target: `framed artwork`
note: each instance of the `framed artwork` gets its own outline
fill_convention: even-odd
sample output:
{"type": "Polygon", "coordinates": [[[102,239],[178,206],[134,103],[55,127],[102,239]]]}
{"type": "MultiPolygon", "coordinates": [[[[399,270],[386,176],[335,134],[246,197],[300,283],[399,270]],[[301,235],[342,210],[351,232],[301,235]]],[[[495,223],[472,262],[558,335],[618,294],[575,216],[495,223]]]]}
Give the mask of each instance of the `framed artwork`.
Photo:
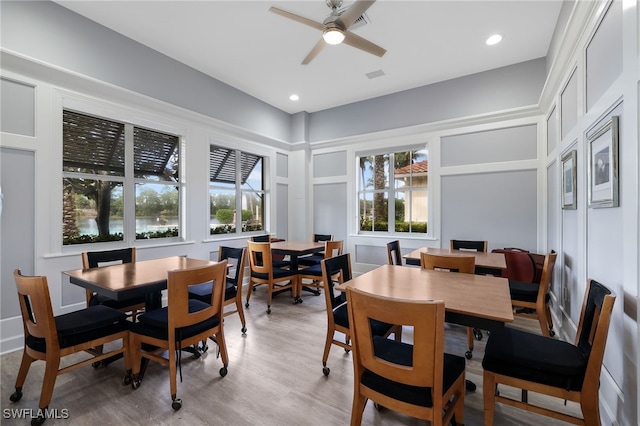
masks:
{"type": "Polygon", "coordinates": [[[587,137],[589,158],[588,179],[589,185],[588,208],[594,208],[619,207],[618,189],[618,116],[612,116],[610,120],[593,132],[593,135],[587,137]]]}
{"type": "Polygon", "coordinates": [[[576,150],[572,150],[562,157],[562,209],[577,209],[577,159],[576,150]]]}

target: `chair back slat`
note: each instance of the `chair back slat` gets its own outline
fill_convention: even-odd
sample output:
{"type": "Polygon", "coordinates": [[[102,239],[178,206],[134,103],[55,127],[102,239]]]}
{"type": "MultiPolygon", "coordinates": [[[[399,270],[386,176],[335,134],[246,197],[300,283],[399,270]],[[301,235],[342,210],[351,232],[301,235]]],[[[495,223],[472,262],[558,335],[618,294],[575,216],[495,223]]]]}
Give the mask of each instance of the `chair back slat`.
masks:
{"type": "Polygon", "coordinates": [[[59,346],[57,333],[47,280],[46,276],[23,276],[19,269],[15,269],[13,273],[19,298],[19,302],[25,331],[25,336],[30,335],[37,338],[45,338],[47,347],[57,347],[59,346]]]}
{"type": "MultiPolygon", "coordinates": [[[[416,301],[387,298],[347,287],[347,300],[354,357],[354,363],[386,379],[412,386],[429,387],[433,389],[433,395],[442,395],[444,344],[444,320],[445,310],[443,301],[416,301]],[[371,320],[394,324],[413,329],[414,334],[411,360],[410,365],[400,365],[382,357],[381,353],[375,354],[376,343],[371,328],[371,320]]],[[[356,371],[361,370],[356,366],[356,371]]]]}
{"type": "Polygon", "coordinates": [[[101,266],[106,263],[113,263],[117,262],[124,263],[131,263],[136,261],[136,251],[135,247],[128,247],[130,248],[102,251],[82,252],[82,258],[83,268],[85,269],[97,267],[101,266]]]}
{"type": "Polygon", "coordinates": [[[250,264],[250,268],[253,273],[272,274],[272,262],[271,247],[269,242],[257,242],[247,241],[250,264]]]}
{"type": "Polygon", "coordinates": [[[333,239],[333,235],[329,234],[314,234],[314,242],[319,242],[330,241],[333,239]]]}
{"type": "Polygon", "coordinates": [[[395,240],[388,243],[387,242],[388,263],[392,265],[402,265],[402,257],[401,253],[399,240],[395,240]]]}
{"type": "Polygon", "coordinates": [[[340,293],[337,297],[333,288],[337,281],[338,284],[348,281],[352,278],[351,272],[350,253],[340,255],[326,259],[321,262],[323,274],[323,281],[325,284],[325,294],[328,311],[333,309],[342,304],[346,301],[346,294],[340,293]]]}
{"type": "Polygon", "coordinates": [[[176,329],[196,324],[217,315],[222,321],[222,304],[225,287],[224,283],[226,279],[227,260],[223,260],[217,264],[199,267],[169,271],[167,286],[169,303],[168,304],[169,331],[170,335],[176,329]],[[189,313],[189,287],[193,285],[204,284],[202,283],[213,282],[213,291],[210,306],[194,313],[189,313]]]}
{"type": "Polygon", "coordinates": [[[233,279],[236,285],[241,285],[243,277],[245,264],[245,253],[246,249],[243,247],[237,248],[233,247],[221,246],[219,249],[218,261],[227,260],[229,267],[233,271],[233,275],[229,278],[233,279]]]}
{"type": "Polygon", "coordinates": [[[344,241],[342,240],[334,240],[336,241],[329,240],[325,240],[325,256],[324,254],[325,259],[341,255],[343,253],[343,249],[344,241]]]}
{"type": "Polygon", "coordinates": [[[462,250],[482,252],[487,252],[488,244],[487,240],[481,241],[482,240],[477,241],[469,240],[455,240],[453,238],[450,242],[450,250],[462,250]]]}
{"type": "Polygon", "coordinates": [[[455,272],[473,274],[475,271],[475,256],[457,256],[437,255],[426,252],[421,252],[421,266],[423,269],[438,270],[446,270],[451,272],[455,272]]]}

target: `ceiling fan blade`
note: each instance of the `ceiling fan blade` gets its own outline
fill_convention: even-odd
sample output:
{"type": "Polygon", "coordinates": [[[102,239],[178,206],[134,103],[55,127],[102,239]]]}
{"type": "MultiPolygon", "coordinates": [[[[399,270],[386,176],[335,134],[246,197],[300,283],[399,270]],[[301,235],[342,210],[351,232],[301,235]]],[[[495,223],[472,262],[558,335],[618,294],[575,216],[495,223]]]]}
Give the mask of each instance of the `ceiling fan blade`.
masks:
{"type": "Polygon", "coordinates": [[[381,57],[386,53],[386,49],[383,48],[349,31],[345,31],[345,38],[343,43],[362,50],[377,56],[381,57]]]}
{"type": "Polygon", "coordinates": [[[336,21],[346,29],[348,29],[366,10],[372,6],[375,0],[357,0],[354,4],[347,9],[336,21]]]}
{"type": "Polygon", "coordinates": [[[311,62],[325,46],[326,42],[321,38],[319,41],[310,52],[304,59],[302,62],[302,65],[306,65],[311,62]]]}
{"type": "Polygon", "coordinates": [[[321,23],[316,22],[312,20],[292,13],[275,7],[270,7],[269,10],[270,11],[277,14],[282,16],[304,24],[314,28],[321,31],[325,30],[325,26],[321,23]]]}

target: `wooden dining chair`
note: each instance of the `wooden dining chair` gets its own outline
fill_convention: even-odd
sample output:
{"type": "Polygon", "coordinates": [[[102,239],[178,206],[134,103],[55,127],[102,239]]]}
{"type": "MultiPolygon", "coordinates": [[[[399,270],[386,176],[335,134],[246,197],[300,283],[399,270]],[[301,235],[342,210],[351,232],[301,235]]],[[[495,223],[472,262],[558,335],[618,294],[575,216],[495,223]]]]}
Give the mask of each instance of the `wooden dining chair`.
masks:
{"type": "MultiPolygon", "coordinates": [[[[272,263],[275,268],[288,268],[291,266],[291,262],[289,260],[285,260],[285,255],[279,254],[276,255],[272,254],[271,259],[272,263]]],[[[268,234],[261,235],[251,236],[251,241],[255,242],[266,243],[271,243],[274,239],[268,234]]]]}
{"type": "Polygon", "coordinates": [[[576,336],[574,344],[553,338],[508,327],[499,332],[492,333],[488,339],[482,364],[483,368],[484,425],[493,426],[496,402],[502,403],[525,410],[577,425],[600,425],[599,402],[599,388],[601,371],[612,311],[616,296],[611,290],[591,278],[587,284],[576,336]],[[540,403],[533,404],[528,401],[528,391],[550,396],[579,403],[582,413],[582,418],[567,413],[540,403]],[[521,396],[519,400],[498,392],[496,387],[501,384],[521,389],[521,396]]]}
{"type": "Polygon", "coordinates": [[[394,240],[386,244],[388,257],[388,263],[391,265],[397,265],[402,266],[403,264],[402,259],[402,255],[400,249],[400,244],[399,240],[394,240]]]}
{"type": "Polygon", "coordinates": [[[538,320],[543,335],[548,336],[554,336],[553,324],[550,307],[550,298],[549,291],[554,267],[557,257],[557,253],[553,250],[544,256],[545,258],[540,283],[523,282],[509,279],[509,286],[512,303],[514,310],[514,315],[521,317],[538,320]]]}
{"type": "MultiPolygon", "coordinates": [[[[129,247],[129,248],[101,251],[81,252],[83,270],[118,263],[131,263],[136,261],[136,247],[129,247]]],[[[144,312],[145,306],[145,296],[139,296],[123,300],[114,300],[91,290],[86,290],[86,295],[87,307],[95,305],[105,305],[119,310],[126,313],[135,322],[138,315],[144,312]]]]}
{"type": "MultiPolygon", "coordinates": [[[[324,252],[320,252],[309,255],[298,257],[298,266],[310,266],[319,265],[322,260],[326,257],[324,252]]],[[[324,242],[333,240],[333,235],[329,234],[314,234],[313,242],[324,242]]]]}
{"type": "MultiPolygon", "coordinates": [[[[475,256],[441,255],[437,255],[426,252],[421,252],[421,266],[423,269],[434,270],[441,270],[451,272],[474,274],[475,270],[475,256]]],[[[467,327],[467,336],[468,350],[465,354],[467,359],[471,359],[473,355],[474,343],[474,331],[472,327],[467,327]]]]}
{"type": "MultiPolygon", "coordinates": [[[[224,317],[237,313],[240,318],[242,326],[241,331],[244,336],[247,330],[243,307],[242,294],[243,281],[245,265],[245,255],[246,249],[242,247],[238,248],[224,246],[220,246],[218,253],[218,261],[228,260],[228,269],[233,275],[226,275],[225,287],[225,291],[223,299],[223,308],[234,304],[234,308],[225,310],[223,314],[224,317]]],[[[213,289],[213,283],[205,283],[189,287],[189,297],[208,303],[210,302],[213,289]]],[[[206,342],[203,342],[203,349],[205,349],[206,342]]]]}
{"type": "Polygon", "coordinates": [[[16,268],[13,273],[17,290],[24,331],[24,345],[22,358],[15,384],[15,392],[9,397],[13,403],[21,400],[23,386],[32,363],[38,360],[45,361],[43,383],[38,407],[41,411],[32,420],[31,425],[41,425],[46,419],[44,413],[51,401],[57,376],[120,354],[124,356],[125,367],[127,371],[123,382],[128,385],[131,380],[131,368],[128,335],[129,322],[124,312],[102,305],[97,305],[54,317],[51,302],[47,278],[43,276],[25,276],[16,268]],[[103,353],[94,348],[120,340],[122,344],[115,348],[110,345],[110,351],[103,353]],[[60,360],[66,357],[81,352],[87,352],[92,357],[66,358],[69,362],[60,360]]]}
{"type": "Polygon", "coordinates": [[[177,388],[176,375],[179,369],[181,378],[181,349],[197,346],[200,341],[211,338],[218,346],[223,365],[219,372],[222,377],[226,376],[229,360],[224,336],[223,319],[223,300],[226,278],[227,260],[212,265],[169,271],[167,285],[168,306],[145,313],[139,317],[139,321],[130,327],[130,343],[134,378],[132,382],[133,389],[137,389],[141,384],[140,370],[142,357],[168,366],[172,408],[178,411],[182,406],[182,400],[177,397],[177,388]],[[212,282],[213,291],[209,303],[189,298],[189,286],[212,282]],[[165,351],[169,357],[164,356],[165,351]]]}
{"type": "MultiPolygon", "coordinates": [[[[299,270],[298,276],[300,287],[304,286],[321,290],[325,285],[321,263],[319,263],[299,270]],[[303,280],[310,280],[304,283],[303,280]]],[[[332,241],[330,240],[325,242],[325,247],[324,251],[325,259],[340,255],[343,253],[344,240],[336,240],[332,241]]],[[[297,292],[301,295],[301,287],[297,292]]]]}
{"type": "MultiPolygon", "coordinates": [[[[347,308],[346,295],[343,291],[336,294],[335,285],[343,283],[352,279],[351,269],[350,254],[346,253],[325,259],[321,263],[323,278],[327,317],[327,331],[322,361],[323,365],[323,374],[327,377],[330,373],[330,369],[326,364],[333,344],[343,348],[348,353],[351,349],[351,335],[347,308]],[[340,340],[336,337],[336,333],[340,333],[345,340],[340,340]]],[[[396,341],[402,341],[402,326],[390,324],[373,320],[371,324],[373,335],[387,337],[393,333],[396,341]]]]}
{"type": "Polygon", "coordinates": [[[271,247],[270,243],[263,243],[248,241],[248,254],[250,266],[250,270],[249,285],[246,297],[245,307],[249,308],[249,300],[256,287],[260,285],[267,285],[267,314],[271,314],[271,304],[274,293],[288,289],[291,289],[294,303],[297,303],[298,275],[298,271],[274,267],[272,263],[271,247]]]}
{"type": "Polygon", "coordinates": [[[419,301],[388,298],[347,287],[347,305],[353,345],[354,387],[350,422],[352,426],[361,424],[365,407],[368,400],[388,409],[401,412],[409,416],[430,421],[430,425],[464,424],[465,362],[463,357],[452,355],[444,352],[444,335],[445,307],[443,301],[419,301]],[[386,323],[399,324],[413,329],[413,343],[398,342],[372,334],[371,319],[386,323]]]}

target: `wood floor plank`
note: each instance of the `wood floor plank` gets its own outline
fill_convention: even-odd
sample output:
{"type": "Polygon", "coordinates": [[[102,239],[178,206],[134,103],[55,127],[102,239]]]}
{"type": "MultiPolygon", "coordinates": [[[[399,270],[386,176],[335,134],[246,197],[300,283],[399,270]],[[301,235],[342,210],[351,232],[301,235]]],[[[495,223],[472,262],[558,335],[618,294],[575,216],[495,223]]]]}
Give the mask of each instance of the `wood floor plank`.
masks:
{"type": "MultiPolygon", "coordinates": [[[[188,353],[183,355],[182,369],[183,381],[178,383],[178,397],[183,400],[182,410],[172,411],[167,368],[151,362],[140,388],[134,391],[130,386],[123,386],[124,365],[122,360],[98,369],[87,367],[58,377],[50,409],[68,409],[69,419],[50,419],[44,424],[72,426],[125,424],[134,425],[264,425],[268,426],[301,425],[349,425],[352,396],[353,376],[351,354],[336,346],[332,347],[328,363],[332,373],[326,378],[322,372],[322,354],[326,330],[324,298],[303,293],[304,304],[293,305],[289,292],[274,297],[271,316],[266,314],[266,290],[258,287],[246,312],[248,330],[246,336],[241,335],[238,315],[225,318],[225,332],[230,360],[227,377],[219,376],[221,361],[216,358],[216,347],[210,340],[209,351],[199,359],[193,359],[188,353]]],[[[3,411],[2,425],[28,425],[28,420],[7,418],[7,409],[37,409],[43,374],[43,362],[37,362],[32,366],[23,389],[23,398],[17,403],[9,402],[21,356],[21,350],[0,357],[1,407],[3,411]]],[[[473,360],[467,361],[467,377],[478,385],[478,390],[465,396],[465,425],[483,425],[482,376],[481,361],[487,334],[482,341],[476,341],[473,360]]],[[[565,424],[509,407],[497,405],[495,426],[519,425],[528,426],[565,424]]],[[[377,411],[370,402],[365,409],[363,425],[422,425],[426,423],[385,409],[377,411]]],[[[446,351],[463,355],[466,350],[466,328],[447,324],[446,351]]],[[[579,407],[573,402],[564,407],[562,402],[541,396],[544,401],[572,413],[579,413],[579,407]]],[[[538,323],[517,318],[516,325],[539,333],[538,323]]],[[[409,341],[412,335],[404,332],[403,340],[409,341]]],[[[541,399],[532,394],[530,400],[541,399]]],[[[501,388],[506,393],[513,391],[501,388]]]]}

